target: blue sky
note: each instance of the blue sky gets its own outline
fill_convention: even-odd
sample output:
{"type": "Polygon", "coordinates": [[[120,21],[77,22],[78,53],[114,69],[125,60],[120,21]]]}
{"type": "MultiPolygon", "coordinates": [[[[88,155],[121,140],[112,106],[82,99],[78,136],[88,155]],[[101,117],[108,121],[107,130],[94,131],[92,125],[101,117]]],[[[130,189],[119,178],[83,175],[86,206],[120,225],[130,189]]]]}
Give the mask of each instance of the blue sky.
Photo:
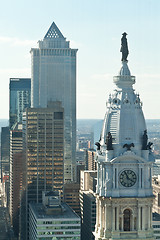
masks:
{"type": "Polygon", "coordinates": [[[103,118],[106,110],[106,101],[115,88],[113,81],[113,76],[117,75],[121,65],[120,43],[121,35],[124,31],[128,33],[128,42],[130,54],[128,58],[129,62],[128,64],[131,71],[132,75],[136,76],[136,83],[134,87],[139,94],[143,103],[144,114],[146,118],[160,118],[160,25],[160,0],[100,0],[49,0],[43,1],[39,0],[14,0],[1,1],[0,28],[0,107],[1,118],[8,118],[9,112],[9,78],[18,77],[30,77],[31,73],[30,49],[37,46],[37,41],[42,39],[53,21],[54,21],[62,33],[71,43],[71,47],[78,48],[77,63],[77,118],[103,118]]]}

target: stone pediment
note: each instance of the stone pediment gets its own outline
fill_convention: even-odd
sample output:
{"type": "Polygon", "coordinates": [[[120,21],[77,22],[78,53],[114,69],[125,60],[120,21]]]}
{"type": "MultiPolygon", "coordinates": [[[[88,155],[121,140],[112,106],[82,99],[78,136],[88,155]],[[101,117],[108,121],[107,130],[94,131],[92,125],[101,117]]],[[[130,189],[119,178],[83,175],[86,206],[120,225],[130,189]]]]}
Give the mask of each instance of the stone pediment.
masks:
{"type": "Polygon", "coordinates": [[[125,151],[127,152],[123,153],[124,154],[120,156],[115,158],[110,161],[111,164],[120,163],[137,163],[135,164],[140,163],[145,163],[149,162],[147,161],[143,158],[139,156],[137,156],[134,152],[130,151],[125,151]]]}

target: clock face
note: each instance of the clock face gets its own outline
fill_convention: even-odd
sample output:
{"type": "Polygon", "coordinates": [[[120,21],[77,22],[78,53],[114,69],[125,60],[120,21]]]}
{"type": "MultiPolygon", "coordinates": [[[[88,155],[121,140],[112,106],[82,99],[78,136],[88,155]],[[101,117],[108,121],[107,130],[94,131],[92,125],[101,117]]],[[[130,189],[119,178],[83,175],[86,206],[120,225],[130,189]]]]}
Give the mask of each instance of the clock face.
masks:
{"type": "Polygon", "coordinates": [[[119,180],[121,184],[125,187],[131,187],[136,183],[137,177],[134,171],[130,170],[124,170],[120,175],[119,180]]]}

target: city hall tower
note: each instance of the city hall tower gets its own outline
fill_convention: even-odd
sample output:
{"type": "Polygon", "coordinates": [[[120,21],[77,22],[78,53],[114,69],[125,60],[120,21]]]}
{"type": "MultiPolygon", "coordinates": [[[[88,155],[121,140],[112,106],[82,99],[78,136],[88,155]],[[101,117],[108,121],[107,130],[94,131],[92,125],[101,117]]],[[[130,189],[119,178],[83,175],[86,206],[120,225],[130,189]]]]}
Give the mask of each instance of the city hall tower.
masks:
{"type": "Polygon", "coordinates": [[[107,110],[105,116],[102,130],[100,140],[96,143],[97,147],[97,162],[98,168],[96,196],[97,208],[95,232],[95,240],[130,239],[144,239],[153,240],[152,219],[152,205],[153,199],[152,184],[152,164],[154,161],[154,157],[151,148],[152,143],[148,142],[148,139],[146,125],[142,109],[142,103],[139,94],[137,94],[133,88],[133,84],[135,84],[135,77],[131,75],[127,62],[128,48],[127,44],[126,33],[123,33],[121,50],[122,54],[122,66],[118,75],[113,78],[116,88],[112,95],[109,96],[107,103],[107,110]]]}

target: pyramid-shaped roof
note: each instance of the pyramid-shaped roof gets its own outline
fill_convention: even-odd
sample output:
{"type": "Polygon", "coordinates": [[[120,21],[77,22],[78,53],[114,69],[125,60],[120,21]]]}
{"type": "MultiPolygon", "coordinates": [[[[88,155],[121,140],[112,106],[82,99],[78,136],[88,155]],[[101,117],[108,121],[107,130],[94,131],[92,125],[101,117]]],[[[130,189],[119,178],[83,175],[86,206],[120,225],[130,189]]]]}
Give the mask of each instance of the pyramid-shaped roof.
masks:
{"type": "Polygon", "coordinates": [[[56,38],[66,39],[64,37],[54,22],[53,22],[45,36],[44,39],[58,39],[56,38]]]}

